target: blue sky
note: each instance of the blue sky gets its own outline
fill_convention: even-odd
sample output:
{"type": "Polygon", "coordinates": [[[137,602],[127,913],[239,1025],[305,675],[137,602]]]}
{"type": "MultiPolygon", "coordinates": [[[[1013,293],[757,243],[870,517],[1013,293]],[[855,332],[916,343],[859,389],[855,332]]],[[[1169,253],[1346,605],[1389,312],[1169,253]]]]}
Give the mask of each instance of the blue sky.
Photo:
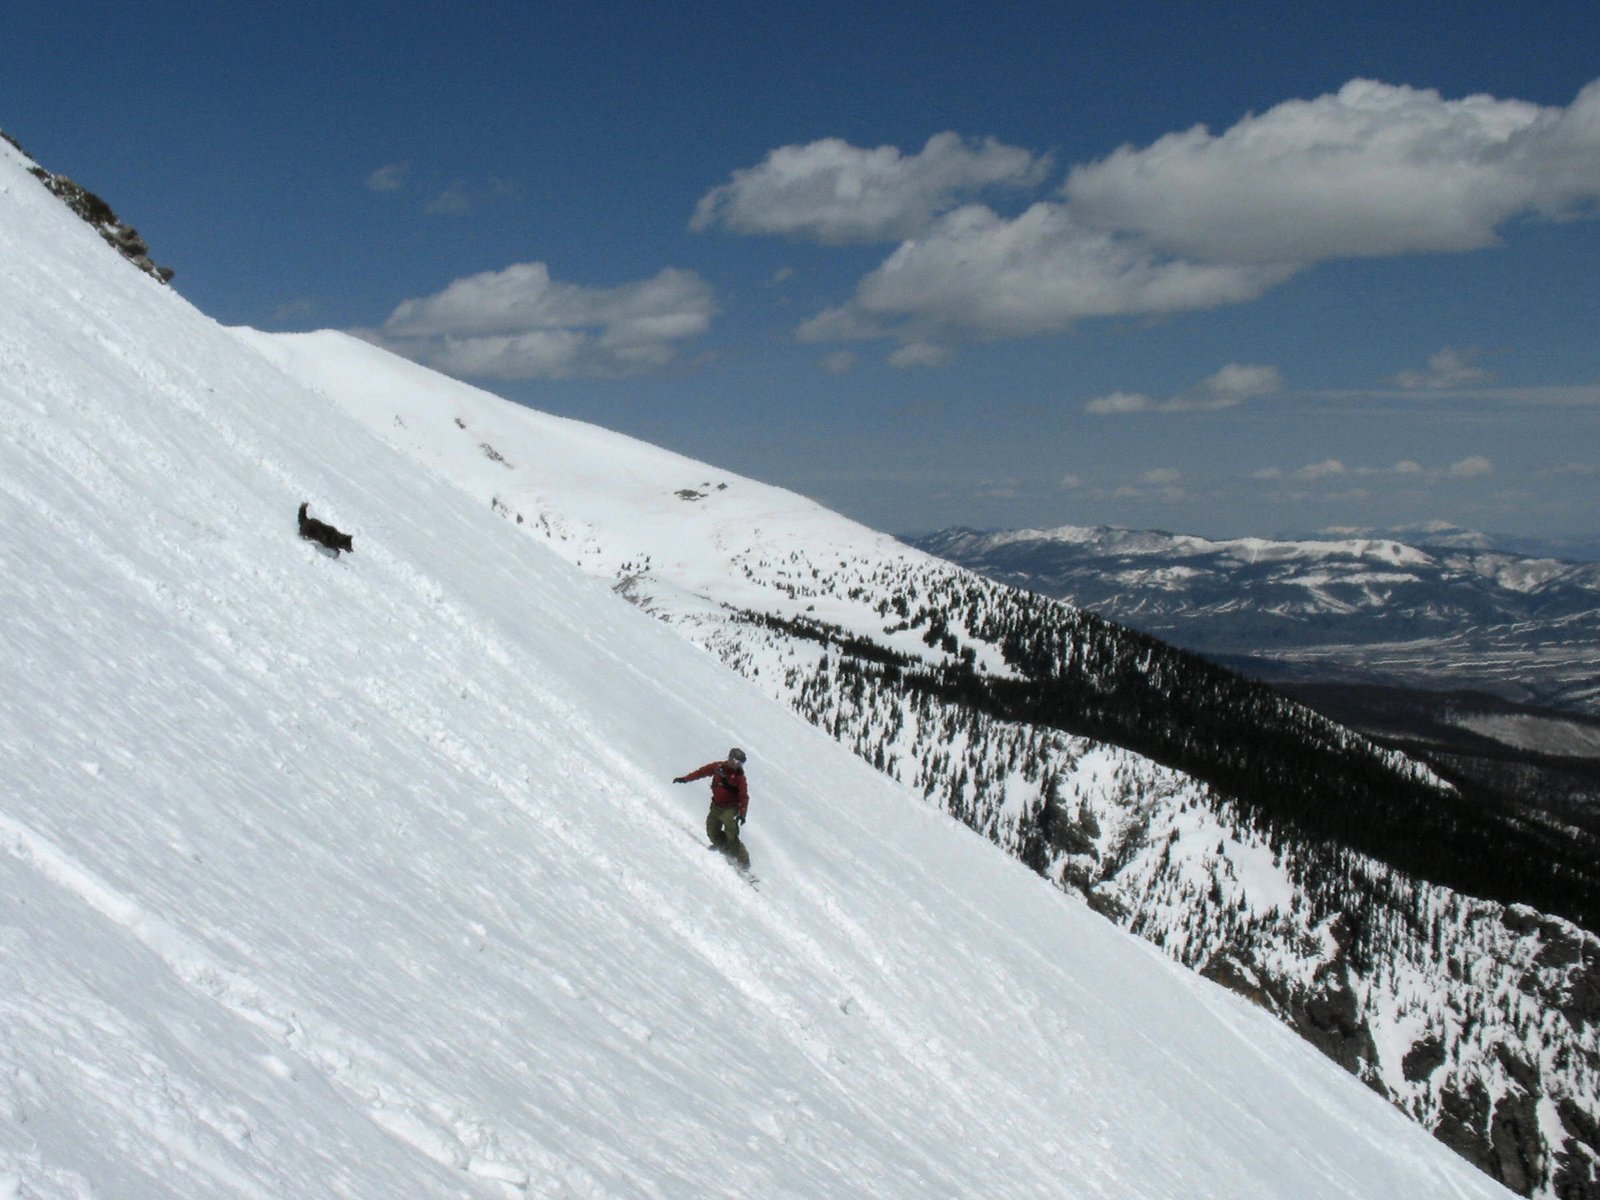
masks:
{"type": "Polygon", "coordinates": [[[800,491],[888,531],[1100,523],[1229,536],[1449,521],[1497,533],[1592,535],[1600,507],[1600,4],[812,3],[785,11],[734,3],[414,4],[141,5],[110,21],[102,5],[21,0],[0,40],[0,124],[44,164],[98,191],[146,236],[180,291],[219,321],[268,329],[347,328],[536,408],[594,421],[800,491]]]}

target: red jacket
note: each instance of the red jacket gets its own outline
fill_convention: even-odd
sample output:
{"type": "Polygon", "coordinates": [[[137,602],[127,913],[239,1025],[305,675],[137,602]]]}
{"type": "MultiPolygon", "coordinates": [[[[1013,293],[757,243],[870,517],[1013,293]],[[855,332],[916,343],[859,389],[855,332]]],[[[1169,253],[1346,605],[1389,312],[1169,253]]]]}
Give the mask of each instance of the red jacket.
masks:
{"type": "Polygon", "coordinates": [[[682,777],[687,782],[711,776],[712,804],[723,807],[737,807],[741,819],[746,816],[749,800],[746,774],[742,768],[730,768],[726,761],[716,761],[708,764],[682,777]]]}

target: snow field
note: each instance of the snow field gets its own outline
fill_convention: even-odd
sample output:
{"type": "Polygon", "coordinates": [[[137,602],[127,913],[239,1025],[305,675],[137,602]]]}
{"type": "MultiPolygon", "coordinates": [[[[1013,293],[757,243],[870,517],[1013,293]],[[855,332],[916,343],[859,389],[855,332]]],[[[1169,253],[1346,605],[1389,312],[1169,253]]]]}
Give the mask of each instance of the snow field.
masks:
{"type": "Polygon", "coordinates": [[[484,1197],[1400,1197],[1504,1194],[1264,1016],[1169,964],[866,767],[693,647],[519,533],[485,504],[420,468],[107,250],[0,149],[0,779],[0,1197],[484,1197]],[[754,799],[748,836],[764,889],[758,894],[700,843],[705,791],[665,782],[737,742],[750,752],[754,799]],[[335,561],[293,534],[298,502],[355,535],[355,554],[335,561]]]}

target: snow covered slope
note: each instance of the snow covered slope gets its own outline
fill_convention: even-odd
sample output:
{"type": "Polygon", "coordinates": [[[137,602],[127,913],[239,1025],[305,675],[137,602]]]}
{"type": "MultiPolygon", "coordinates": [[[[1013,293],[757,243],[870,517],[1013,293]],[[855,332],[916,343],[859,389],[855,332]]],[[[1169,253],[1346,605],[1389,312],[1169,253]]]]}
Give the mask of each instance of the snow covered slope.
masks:
{"type": "MultiPolygon", "coordinates": [[[[525,409],[342,334],[268,335],[240,329],[237,335],[534,541],[549,547],[731,664],[760,687],[1038,872],[1193,968],[1250,996],[1496,1178],[1529,1195],[1599,1195],[1600,941],[1561,918],[1579,895],[1572,864],[1588,861],[1580,846],[1556,858],[1537,830],[1491,829],[1449,803],[1421,811],[1405,787],[1422,769],[1272,695],[1235,696],[1169,649],[1085,621],[1066,606],[1031,599],[853,523],[798,496],[585,424],[525,409]],[[1096,705],[1101,681],[1132,678],[1151,687],[1121,696],[1136,725],[1080,737],[1018,706],[972,704],[964,685],[1004,677],[1017,693],[1065,662],[1067,720],[1096,705]],[[1285,771],[1253,797],[1161,764],[1116,739],[1168,725],[1186,742],[1265,774],[1273,745],[1294,744],[1285,771]],[[1504,877],[1455,867],[1431,853],[1462,833],[1504,877]],[[1301,804],[1284,802],[1298,779],[1314,779],[1301,804]],[[941,669],[960,671],[969,654],[973,675],[950,686],[941,669]],[[1058,656],[1025,680],[1015,663],[1048,658],[1058,656]],[[916,670],[935,674],[932,686],[904,683],[916,670]],[[1380,778],[1363,808],[1358,787],[1380,778]]],[[[1267,562],[1371,553],[1385,570],[1414,570],[1421,553],[1393,542],[1294,548],[1252,541],[1227,550],[1267,562]]]]}
{"type": "Polygon", "coordinates": [[[767,700],[735,675],[401,454],[112,253],[0,149],[0,1020],[0,1197],[490,1197],[1488,1197],[1505,1193],[1269,1018],[1118,931],[767,700]],[[751,753],[757,892],[699,844],[704,795],[663,782],[736,738],[751,753]],[[308,498],[315,514],[355,534],[355,554],[334,561],[294,535],[293,509],[308,498]]]}
{"type": "MultiPolygon", "coordinates": [[[[1480,898],[1482,891],[1433,885],[1382,858],[1409,838],[1421,861],[1438,842],[1399,797],[1420,768],[1273,696],[1252,696],[1227,724],[1204,728],[1203,714],[1235,703],[1160,647],[1076,620],[1066,607],[1028,599],[830,513],[806,499],[591,426],[528,410],[341,334],[267,335],[241,329],[237,335],[534,542],[548,546],[722,658],[752,681],[1066,890],[1081,895],[1182,962],[1249,995],[1488,1172],[1531,1195],[1584,1194],[1600,1160],[1592,1135],[1599,1058],[1594,938],[1563,921],[1480,898]],[[1065,654],[1087,682],[1070,706],[1093,706],[1098,679],[1133,676],[1153,683],[1133,707],[1146,728],[1176,719],[1183,735],[1261,768],[1273,741],[1301,737],[1318,784],[1311,803],[1366,827],[1368,854],[1284,818],[1115,743],[977,711],[950,692],[896,686],[910,671],[971,662],[977,678],[1019,680],[1004,642],[1017,630],[1046,641],[1066,630],[1065,654]],[[1357,810],[1354,787],[1365,768],[1388,777],[1377,798],[1387,811],[1357,810]],[[1321,770],[1343,756],[1359,770],[1340,779],[1321,770]]],[[[1534,858],[1527,870],[1555,892],[1571,892],[1548,858],[1534,858]]],[[[1528,845],[1488,835],[1496,863],[1521,863],[1528,845]]]]}

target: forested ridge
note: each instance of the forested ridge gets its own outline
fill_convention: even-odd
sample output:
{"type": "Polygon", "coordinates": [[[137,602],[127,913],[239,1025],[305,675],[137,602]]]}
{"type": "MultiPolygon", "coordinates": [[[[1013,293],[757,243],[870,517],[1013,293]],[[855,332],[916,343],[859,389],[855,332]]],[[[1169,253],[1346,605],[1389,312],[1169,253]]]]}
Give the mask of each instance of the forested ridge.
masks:
{"type": "Polygon", "coordinates": [[[925,694],[1007,721],[1040,725],[1126,747],[1205,782],[1272,824],[1279,822],[1316,845],[1357,850],[1410,875],[1502,903],[1524,903],[1595,930],[1600,923],[1600,847],[1496,804],[1467,780],[1451,786],[1274,690],[1170,645],[1049,598],[951,582],[897,593],[879,604],[885,615],[900,618],[885,631],[921,630],[924,643],[945,653],[942,664],[889,651],[870,639],[811,620],[748,614],[748,618],[781,626],[791,635],[838,646],[840,682],[848,687],[853,674],[877,674],[896,689],[925,694]],[[978,669],[974,642],[998,647],[1011,675],[978,669]]]}

